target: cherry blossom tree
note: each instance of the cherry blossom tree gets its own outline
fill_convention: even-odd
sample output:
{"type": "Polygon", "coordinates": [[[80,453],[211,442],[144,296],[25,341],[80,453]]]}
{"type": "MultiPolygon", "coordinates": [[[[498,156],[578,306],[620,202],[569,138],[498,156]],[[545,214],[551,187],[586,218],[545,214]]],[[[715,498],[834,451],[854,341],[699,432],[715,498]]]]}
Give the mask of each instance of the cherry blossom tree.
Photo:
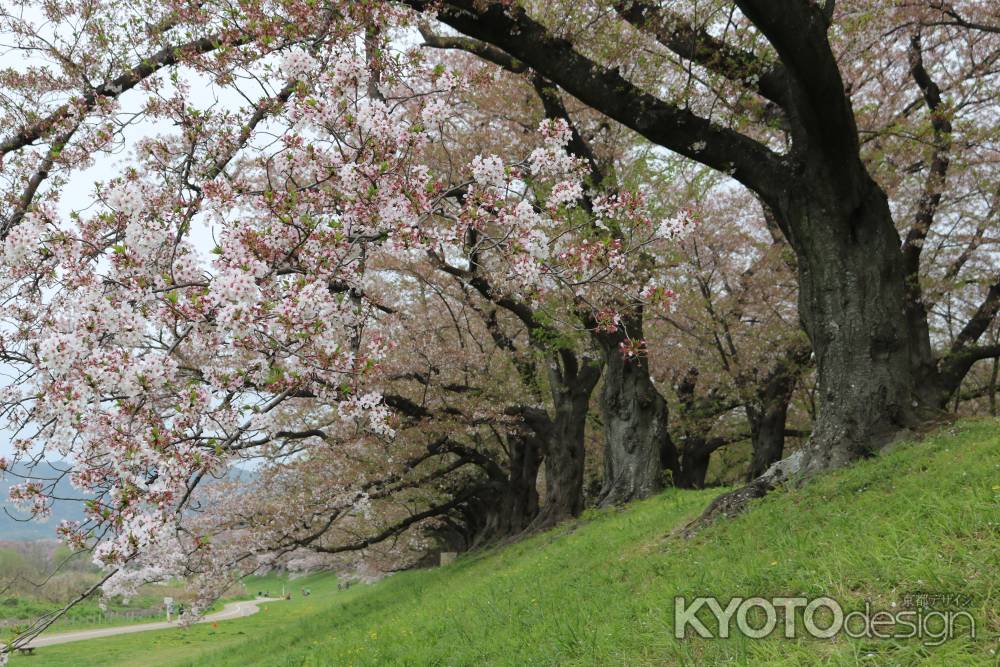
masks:
{"type": "MultiPolygon", "coordinates": [[[[115,39],[147,54],[132,65],[105,51],[112,14],[68,5],[38,25],[18,14],[4,17],[21,48],[59,65],[65,80],[48,84],[50,108],[28,114],[24,106],[46,79],[45,71],[9,72],[19,130],[2,144],[11,211],[3,225],[5,321],[1,352],[15,374],[2,399],[18,462],[60,456],[73,485],[91,494],[84,523],[60,526],[60,535],[108,569],[105,593],[127,593],[146,581],[195,572],[205,578],[205,590],[244,560],[305,545],[324,553],[356,548],[319,541],[338,520],[351,525],[370,500],[416,490],[471,461],[496,480],[497,466],[450,435],[424,445],[419,457],[446,451],[459,457],[417,485],[391,472],[386,479],[344,484],[352,468],[330,466],[340,477],[319,483],[315,477],[323,446],[395,439],[392,410],[421,419],[435,411],[405,396],[385,394],[394,346],[404,336],[416,334],[409,296],[391,307],[383,294],[399,287],[398,268],[419,261],[452,276],[482,270],[490,284],[477,297],[505,307],[513,295],[526,304],[564,300],[613,326],[616,315],[603,301],[635,288],[626,271],[630,255],[674,232],[644,217],[627,193],[605,194],[592,202],[599,219],[635,225],[631,241],[578,235],[584,165],[566,149],[575,134],[563,118],[544,121],[531,152],[518,156],[476,155],[456,173],[432,172],[451,96],[464,87],[486,84],[480,69],[450,70],[391,40],[391,32],[405,29],[412,17],[392,7],[266,5],[236,16],[209,6],[169,6],[159,24],[133,22],[115,39]],[[291,462],[262,473],[270,485],[256,494],[271,516],[237,504],[215,521],[185,516],[202,497],[204,480],[221,475],[236,459],[291,462]],[[59,197],[98,157],[127,154],[121,173],[96,185],[87,204],[66,210],[59,197]],[[201,37],[175,45],[168,40],[188,25],[201,37]],[[199,108],[191,90],[203,85],[214,93],[199,108]],[[107,82],[94,86],[84,73],[108,71],[107,82]],[[195,243],[197,235],[214,239],[209,253],[195,243]],[[295,494],[293,480],[305,480],[306,497],[295,494]],[[475,259],[463,268],[451,262],[462,255],[475,259]],[[134,141],[128,126],[147,123],[134,141]]],[[[57,480],[31,480],[12,488],[11,499],[44,516],[57,480]]],[[[451,499],[361,541],[363,547],[469,500],[469,490],[449,490],[451,499]]],[[[573,431],[555,438],[581,440],[588,390],[575,400],[571,424],[556,410],[549,427],[573,431]]],[[[570,344],[545,345],[562,365],[560,383],[580,393],[570,344]]],[[[492,420],[461,411],[465,430],[492,420]]],[[[512,427],[499,441],[534,442],[512,427]]],[[[567,473],[557,450],[551,449],[552,470],[567,473]]],[[[584,363],[592,390],[597,367],[584,363]]],[[[531,335],[555,330],[540,320],[531,335]]],[[[17,641],[22,643],[45,627],[40,623],[17,641]]]]}
{"type": "MultiPolygon", "coordinates": [[[[970,129],[975,145],[989,147],[993,139],[977,130],[992,126],[990,104],[971,90],[992,85],[996,30],[977,2],[915,7],[903,4],[736,1],[665,6],[634,1],[578,4],[484,3],[456,1],[436,5],[438,19],[459,32],[500,49],[584,103],[661,146],[735,178],[767,204],[797,257],[800,314],[818,359],[820,408],[810,447],[781,469],[810,473],[842,465],[877,448],[898,432],[935,413],[974,361],[995,355],[996,347],[976,344],[998,307],[995,276],[988,280],[968,329],[947,348],[932,343],[926,316],[912,287],[919,278],[922,241],[934,224],[943,161],[923,161],[915,172],[924,174],[928,195],[915,222],[891,206],[889,186],[868,153],[867,133],[886,134],[886,125],[867,126],[869,107],[913,126],[937,125],[940,138],[970,129]],[[916,95],[890,99],[879,75],[891,70],[907,74],[916,95]],[[966,72],[961,82],[937,83],[941,76],[929,74],[926,44],[931,33],[942,51],[933,69],[966,72]],[[966,101],[946,111],[938,101],[942,85],[966,101]],[[878,53],[895,55],[889,69],[872,60],[871,39],[880,38],[878,53]],[[970,111],[969,123],[944,127],[941,117],[970,111]],[[624,55],[638,49],[653,54],[638,64],[624,55]],[[957,68],[944,52],[963,61],[957,68]]],[[[918,139],[907,144],[911,150],[928,145],[918,139]]],[[[430,10],[430,3],[411,2],[409,6],[430,10]]]]}
{"type": "MultiPolygon", "coordinates": [[[[85,522],[60,526],[59,535],[106,567],[105,592],[128,592],[145,581],[194,574],[208,601],[231,576],[302,554],[364,552],[387,543],[386,561],[408,564],[427,536],[459,533],[467,546],[575,516],[583,508],[587,418],[595,401],[602,428],[602,504],[616,504],[657,492],[668,469],[679,483],[698,487],[717,438],[705,398],[744,409],[755,450],[752,485],[713,505],[708,515],[733,511],[790,475],[812,475],[876,451],[899,432],[936,416],[999,354],[995,334],[1000,288],[995,266],[998,20],[982,3],[760,0],[694,2],[417,0],[373,2],[271,0],[241,5],[171,0],[164,3],[16,3],[0,10],[0,31],[19,61],[0,73],[2,241],[0,350],[7,378],[0,401],[15,453],[0,469],[59,457],[72,484],[89,495],[85,522]],[[714,171],[753,194],[754,222],[733,214],[678,248],[701,213],[673,189],[665,151],[714,171]],[[796,314],[815,354],[817,404],[811,438],[793,457],[771,466],[784,436],[787,406],[809,353],[793,331],[788,275],[795,271],[796,314]],[[702,318],[719,365],[693,364],[684,319],[702,318]],[[215,479],[245,460],[260,468],[239,494],[215,479]],[[679,458],[668,420],[670,401],[683,442],[679,458]],[[747,345],[763,328],[769,345],[747,345]]],[[[43,517],[59,480],[28,477],[12,488],[12,499],[43,517]]],[[[45,629],[44,619],[17,642],[45,629]]]]}
{"type": "MultiPolygon", "coordinates": [[[[4,389],[3,410],[14,436],[15,461],[57,456],[68,463],[71,483],[90,494],[86,521],[58,529],[77,548],[88,548],[108,572],[105,592],[127,592],[142,582],[184,573],[192,561],[222,551],[201,570],[221,570],[231,559],[183,516],[200,484],[239,458],[291,448],[319,423],[334,420],[357,425],[380,437],[392,437],[388,408],[373,383],[392,344],[379,331],[392,312],[365,294],[366,265],[372,252],[410,253],[415,230],[446,194],[418,157],[429,136],[420,126],[433,98],[463,84],[451,73],[425,69],[416,55],[390,52],[370,26],[392,26],[397,12],[344,6],[262,5],[236,17],[211,6],[169,5],[147,15],[163,19],[150,25],[136,13],[116,32],[114,7],[64,6],[35,22],[19,13],[3,16],[20,49],[47,62],[8,74],[8,117],[18,130],[3,142],[5,190],[12,206],[3,223],[4,356],[15,379],[4,389]],[[65,211],[59,204],[64,187],[98,158],[128,152],[120,174],[93,187],[93,200],[65,211]],[[133,142],[127,130],[136,123],[152,124],[133,142]],[[199,248],[193,240],[199,229],[216,247],[199,248]],[[214,93],[196,98],[190,90],[201,85],[214,93]],[[104,73],[106,81],[95,86],[88,77],[104,73]],[[30,113],[27,102],[46,89],[30,113]],[[52,62],[63,74],[53,79],[52,62]]],[[[29,480],[12,488],[12,499],[44,516],[57,480],[29,480]]],[[[17,641],[23,642],[45,627],[41,623],[17,641]]]]}

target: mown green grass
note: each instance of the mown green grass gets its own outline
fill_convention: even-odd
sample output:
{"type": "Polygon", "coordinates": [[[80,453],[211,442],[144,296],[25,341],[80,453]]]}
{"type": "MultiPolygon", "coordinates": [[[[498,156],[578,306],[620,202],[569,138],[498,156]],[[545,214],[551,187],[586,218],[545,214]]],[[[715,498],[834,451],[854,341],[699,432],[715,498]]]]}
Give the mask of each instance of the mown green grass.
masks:
{"type": "MultiPolygon", "coordinates": [[[[179,601],[183,601],[186,593],[182,582],[173,582],[167,586],[146,585],[140,590],[140,594],[127,602],[120,599],[113,599],[105,603],[108,614],[102,613],[100,596],[96,594],[76,604],[50,626],[52,633],[66,632],[146,623],[165,620],[165,612],[161,611],[164,597],[172,596],[179,601]],[[145,612],[152,609],[161,612],[154,615],[128,618],[129,611],[145,612]]],[[[0,641],[6,641],[19,633],[27,623],[34,619],[61,609],[65,605],[22,595],[11,595],[0,599],[0,641]]],[[[208,608],[209,612],[220,610],[227,601],[255,598],[257,588],[244,592],[242,587],[237,586],[208,608]]],[[[252,578],[255,586],[275,582],[276,590],[280,590],[281,580],[274,576],[252,578]]]]}
{"type": "Polygon", "coordinates": [[[246,618],[210,624],[198,624],[188,628],[145,632],[101,639],[42,647],[31,657],[11,657],[11,667],[33,666],[95,667],[109,665],[140,667],[182,664],[203,653],[247,642],[282,628],[287,630],[296,627],[301,620],[328,608],[337,590],[337,581],[335,575],[324,573],[289,581],[274,575],[250,578],[246,583],[251,595],[241,597],[253,597],[258,588],[277,596],[284,582],[293,596],[291,601],[274,602],[262,606],[262,611],[246,618]],[[300,587],[311,587],[311,596],[302,599],[300,587]]]}
{"type": "Polygon", "coordinates": [[[207,629],[138,635],[43,649],[30,663],[38,667],[61,665],[321,666],[330,665],[630,665],[997,665],[1000,610],[1000,427],[996,420],[966,421],[924,439],[799,488],[774,493],[743,516],[716,524],[689,541],[670,535],[677,526],[697,515],[716,492],[668,492],[623,510],[587,514],[581,521],[509,547],[464,558],[444,569],[399,574],[375,585],[269,605],[269,613],[207,629]],[[785,639],[777,632],[766,640],[673,638],[674,596],[716,595],[725,601],[734,596],[826,595],[841,601],[847,609],[861,609],[867,598],[875,609],[889,609],[913,591],[966,595],[978,628],[977,640],[963,635],[934,648],[915,640],[785,639]]]}

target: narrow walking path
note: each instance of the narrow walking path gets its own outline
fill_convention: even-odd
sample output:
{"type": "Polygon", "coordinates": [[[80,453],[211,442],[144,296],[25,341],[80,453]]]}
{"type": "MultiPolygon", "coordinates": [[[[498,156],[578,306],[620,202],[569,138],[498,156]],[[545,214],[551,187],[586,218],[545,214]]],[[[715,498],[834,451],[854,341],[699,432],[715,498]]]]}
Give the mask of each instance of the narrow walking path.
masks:
{"type": "MultiPolygon", "coordinates": [[[[26,647],[32,648],[124,634],[180,627],[180,623],[175,621],[171,622],[157,622],[70,632],[40,636],[31,641],[26,647]]],[[[259,598],[252,600],[227,603],[220,611],[209,614],[195,623],[207,623],[234,619],[252,615],[258,612],[260,604],[277,600],[281,598],[259,598]]]]}

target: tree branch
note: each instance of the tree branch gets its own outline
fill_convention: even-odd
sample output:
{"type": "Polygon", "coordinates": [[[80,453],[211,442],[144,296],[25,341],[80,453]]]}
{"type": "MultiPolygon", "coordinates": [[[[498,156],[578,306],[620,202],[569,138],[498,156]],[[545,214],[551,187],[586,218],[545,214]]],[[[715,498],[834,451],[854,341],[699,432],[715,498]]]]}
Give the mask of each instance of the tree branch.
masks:
{"type": "Polygon", "coordinates": [[[495,47],[479,40],[466,37],[446,36],[435,34],[425,22],[419,23],[419,29],[426,45],[434,48],[465,51],[495,64],[512,73],[519,74],[529,72],[529,67],[524,63],[495,47]]]}
{"type": "MultiPolygon", "coordinates": [[[[575,50],[568,41],[554,36],[542,25],[533,19],[519,6],[506,7],[498,3],[481,3],[476,0],[453,0],[440,6],[438,18],[458,31],[492,45],[528,65],[537,72],[583,102],[659,145],[720,171],[728,173],[751,189],[764,195],[777,196],[790,178],[780,156],[762,144],[733,130],[719,126],[690,111],[668,103],[642,90],[621,76],[617,70],[604,67],[575,50]]],[[[427,0],[405,0],[406,4],[419,11],[434,9],[438,3],[427,0]]]]}
{"type": "Polygon", "coordinates": [[[41,184],[48,176],[56,160],[79,126],[79,121],[69,130],[56,139],[50,147],[39,168],[31,178],[11,214],[7,219],[0,222],[0,241],[5,240],[11,229],[18,225],[28,211],[41,184]]]}
{"type": "Polygon", "coordinates": [[[829,24],[824,10],[815,3],[802,0],[735,0],[740,9],[768,39],[777,52],[788,73],[791,94],[790,111],[804,130],[810,142],[834,161],[849,160],[853,162],[859,160],[859,143],[856,122],[837,63],[826,34],[829,24]]]}
{"type": "Polygon", "coordinates": [[[372,536],[357,541],[330,547],[319,545],[309,545],[312,550],[323,553],[332,554],[363,550],[400,534],[416,523],[437,516],[457,507],[468,500],[481,490],[478,486],[466,491],[447,502],[433,506],[421,512],[413,514],[372,536]]]}
{"type": "Polygon", "coordinates": [[[940,10],[943,14],[952,20],[940,23],[942,25],[952,25],[989,33],[1000,34],[1000,26],[985,24],[965,19],[951,4],[947,4],[940,2],[932,2],[931,6],[940,10]]]}
{"type": "Polygon", "coordinates": [[[901,249],[905,269],[910,279],[911,290],[916,290],[919,298],[919,268],[921,252],[927,235],[932,225],[941,200],[950,163],[950,151],[952,143],[952,126],[947,110],[943,109],[940,89],[927,72],[923,60],[920,33],[911,37],[910,72],[922,92],[925,103],[930,113],[934,139],[934,147],[929,169],[917,207],[914,222],[907,234],[901,249]]]}
{"type": "Polygon", "coordinates": [[[22,148],[45,136],[73,113],[81,110],[85,112],[93,109],[100,98],[116,98],[165,67],[177,64],[184,56],[205,54],[225,46],[241,46],[251,42],[251,37],[247,34],[239,34],[229,41],[219,34],[190,41],[183,44],[166,46],[145,59],[139,64],[115,78],[100,85],[76,99],[63,105],[46,117],[19,130],[13,135],[0,143],[0,157],[22,148]]]}
{"type": "Polygon", "coordinates": [[[956,337],[951,347],[950,354],[955,355],[968,346],[977,341],[990,325],[1000,309],[1000,275],[997,280],[990,286],[985,297],[970,320],[966,324],[956,337]]]}
{"type": "Polygon", "coordinates": [[[764,62],[753,53],[736,48],[715,37],[702,28],[696,28],[683,17],[660,6],[656,6],[637,0],[616,0],[614,6],[619,15],[634,27],[655,37],[658,42],[679,56],[696,63],[730,80],[749,87],[762,96],[784,108],[788,102],[784,67],[764,62]]]}

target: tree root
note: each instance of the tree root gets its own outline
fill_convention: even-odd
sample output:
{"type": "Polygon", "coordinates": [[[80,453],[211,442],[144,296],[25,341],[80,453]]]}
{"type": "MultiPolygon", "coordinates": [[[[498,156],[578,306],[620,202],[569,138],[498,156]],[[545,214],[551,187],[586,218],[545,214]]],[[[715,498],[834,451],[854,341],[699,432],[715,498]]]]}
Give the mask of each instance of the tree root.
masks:
{"type": "Polygon", "coordinates": [[[775,463],[763,474],[742,487],[718,496],[711,502],[700,516],[673,533],[686,539],[692,537],[703,528],[712,524],[720,518],[736,516],[746,510],[751,501],[762,498],[779,486],[795,478],[800,478],[800,473],[804,470],[807,457],[805,451],[799,451],[784,459],[775,463]]]}

